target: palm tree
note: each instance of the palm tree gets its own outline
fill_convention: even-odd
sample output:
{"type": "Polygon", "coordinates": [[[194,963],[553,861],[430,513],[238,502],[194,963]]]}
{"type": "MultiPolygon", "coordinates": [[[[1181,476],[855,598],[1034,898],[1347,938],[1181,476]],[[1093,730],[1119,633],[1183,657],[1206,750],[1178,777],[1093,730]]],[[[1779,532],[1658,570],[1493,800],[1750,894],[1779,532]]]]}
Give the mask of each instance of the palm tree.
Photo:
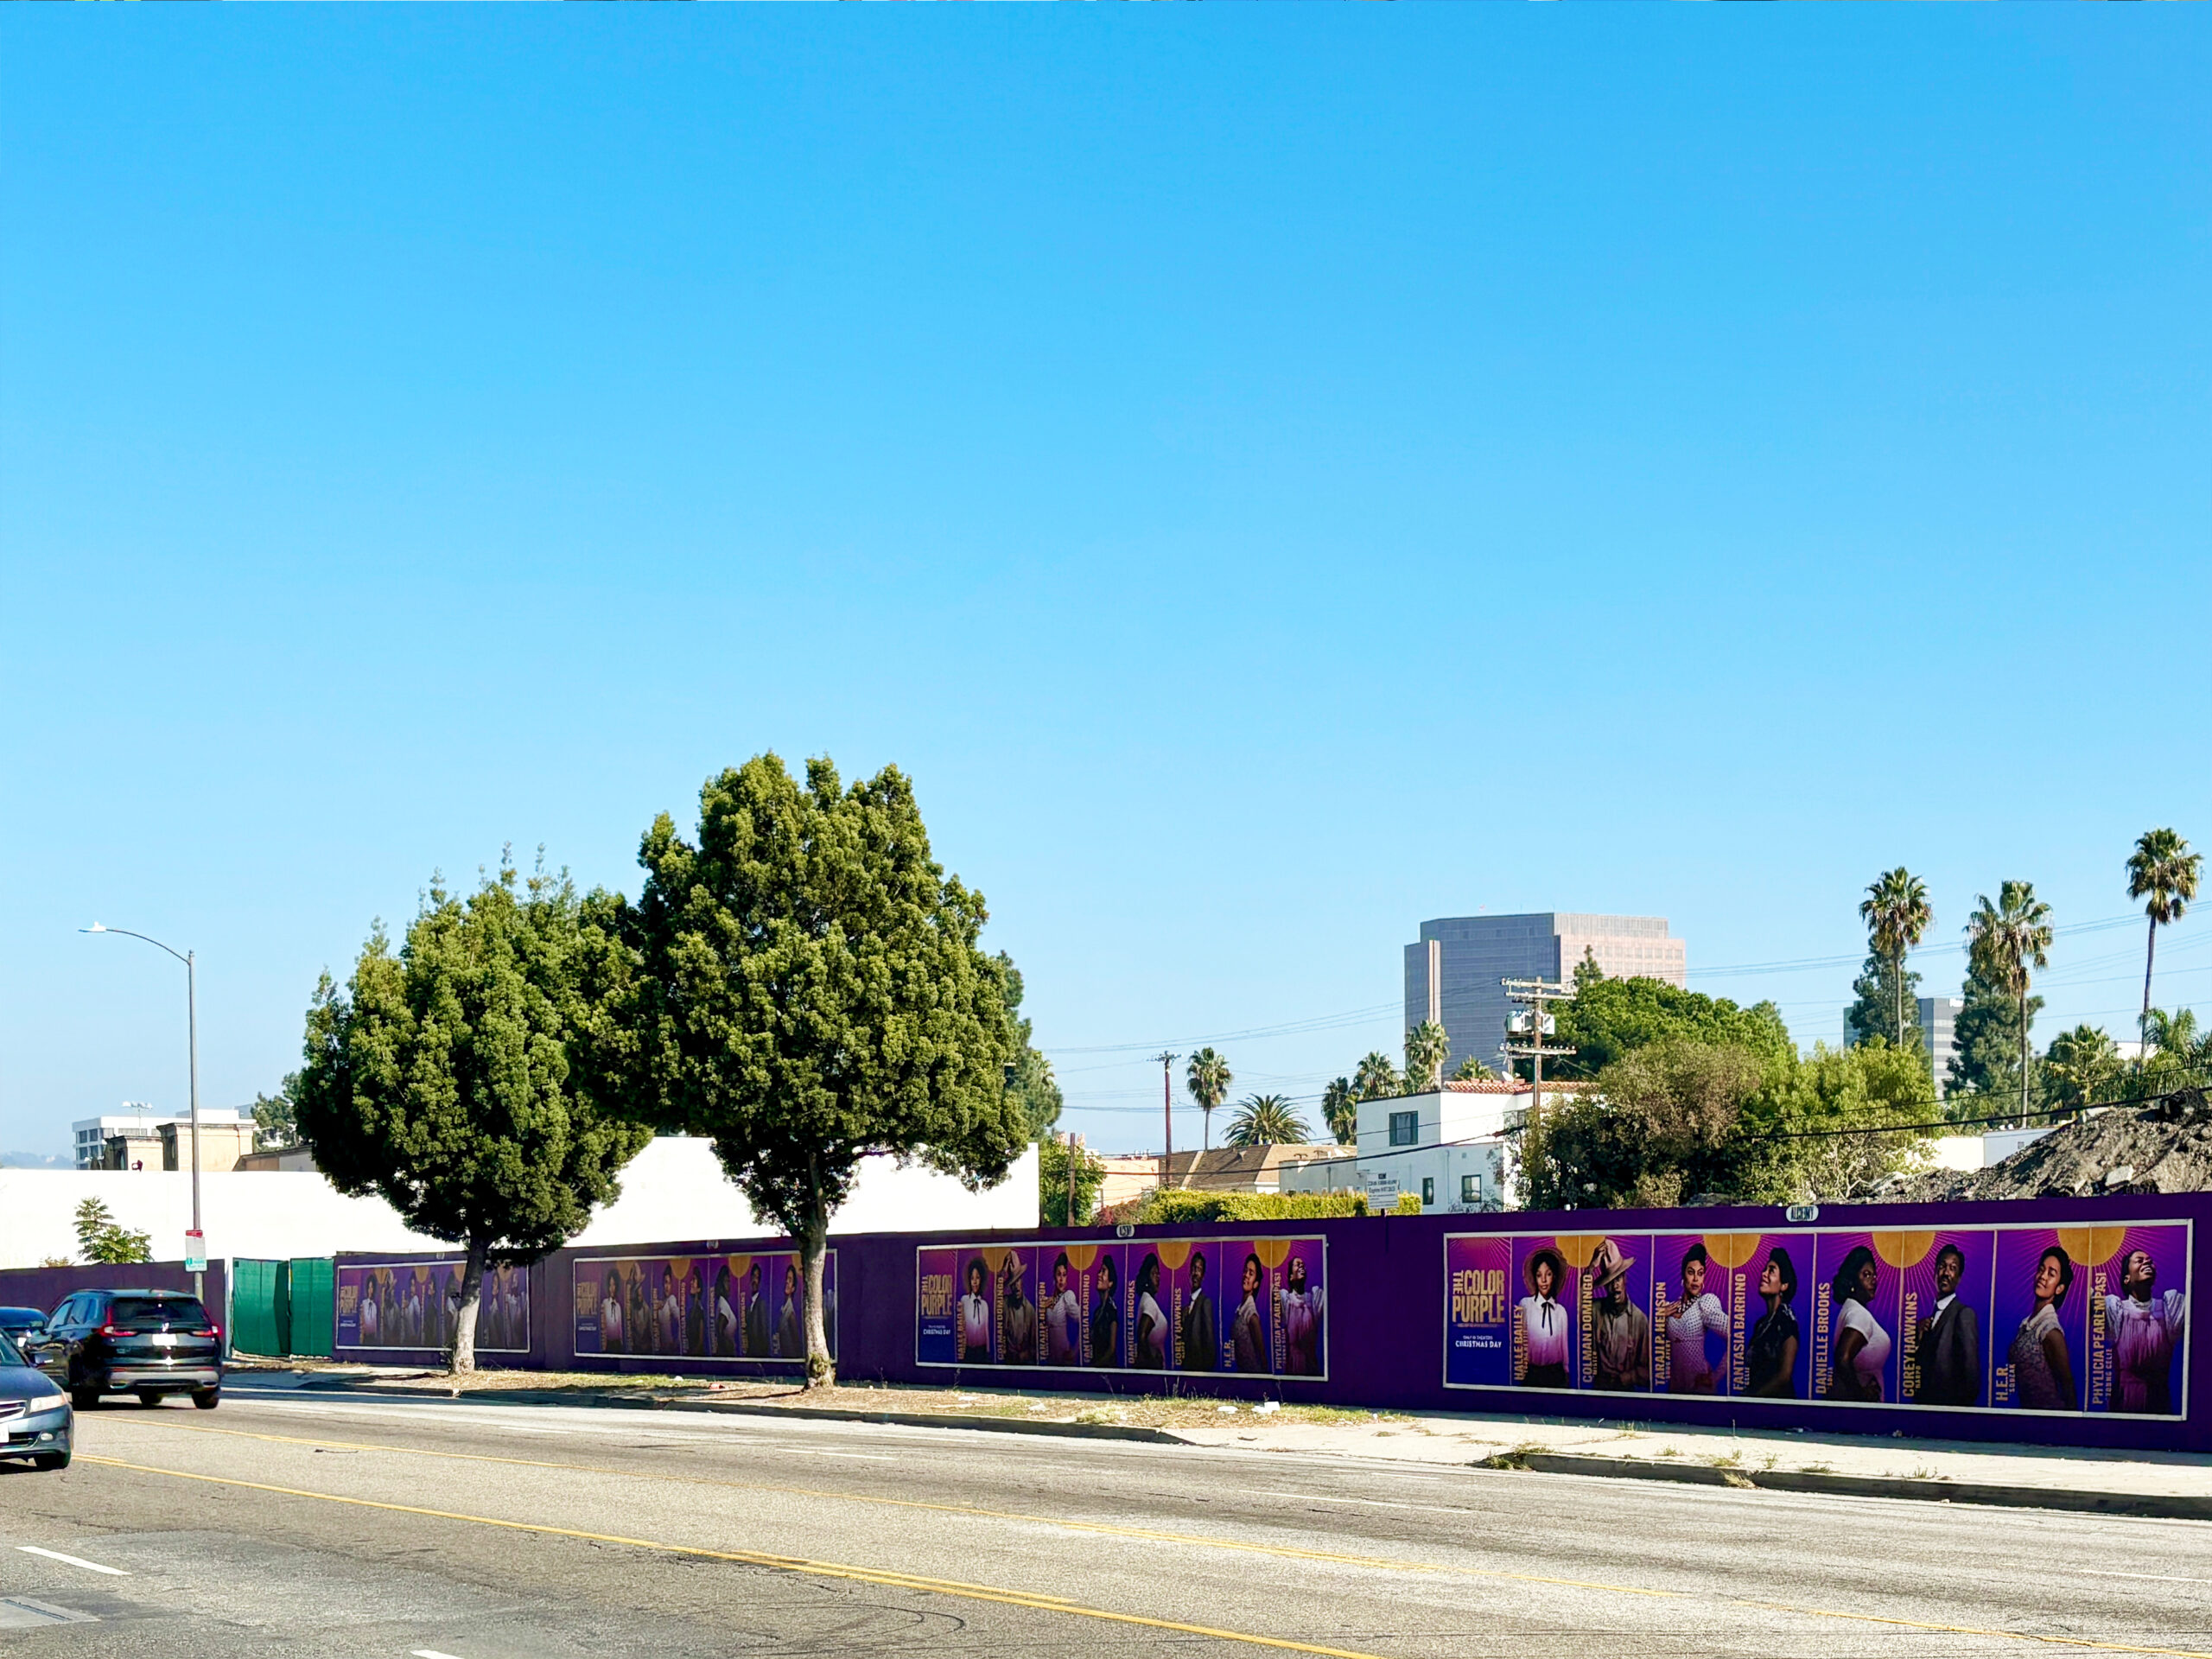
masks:
{"type": "Polygon", "coordinates": [[[2054,1039],[2044,1058],[2047,1071],[2057,1080],[2062,1103],[2075,1109],[2093,1103],[2117,1077],[2122,1067],[2113,1039],[2101,1028],[2083,1023],[2054,1039]]]}
{"type": "Polygon", "coordinates": [[[1190,1094],[1203,1112],[1203,1149],[1210,1149],[1210,1122],[1211,1111],[1220,1107],[1234,1078],[1226,1060],[1209,1046],[1196,1052],[1190,1058],[1186,1070],[1186,1083],[1190,1094]]]}
{"type": "Polygon", "coordinates": [[[2140,836],[2126,863],[2129,898],[2145,898],[2149,923],[2145,984],[2139,1027],[2147,1045],[2157,928],[2177,920],[2196,895],[2203,856],[2190,850],[2188,842],[2170,827],[2151,830],[2140,836]]]}
{"type": "Polygon", "coordinates": [[[1498,1079],[1498,1072],[1471,1054],[1464,1058],[1452,1075],[1454,1081],[1491,1081],[1498,1079]]]}
{"type": "Polygon", "coordinates": [[[1425,1019],[1407,1033],[1404,1045],[1406,1062],[1404,1085],[1408,1092],[1428,1092],[1439,1088],[1441,1068],[1450,1052],[1450,1040],[1442,1025],[1425,1019]]]}
{"type": "Polygon", "coordinates": [[[1355,1144],[1357,1129],[1357,1105],[1360,1097],[1350,1078],[1339,1076],[1328,1084],[1322,1096],[1322,1109],[1325,1122],[1337,1144],[1343,1146],[1355,1144]]]}
{"type": "Polygon", "coordinates": [[[1897,996],[1895,1037],[1899,1047],[1905,1044],[1904,958],[1910,949],[1918,945],[1933,919],[1925,884],[1901,866],[1879,876],[1867,889],[1867,897],[1859,906],[1859,914],[1868,928],[1870,949],[1890,961],[1897,996]]]}
{"type": "Polygon", "coordinates": [[[1358,1099],[1364,1100],[1396,1096],[1403,1092],[1402,1083],[1395,1066],[1387,1055],[1378,1051],[1369,1052],[1358,1064],[1351,1082],[1358,1099]]]}
{"type": "Polygon", "coordinates": [[[2145,1071],[2164,1071],[2202,1069],[2212,1065],[2212,1032],[2200,1033],[2195,1011],[2184,1008],[2175,1014],[2153,1007],[2145,1021],[2145,1039],[2148,1048],[2142,1065],[2145,1071]]]}
{"type": "Polygon", "coordinates": [[[1287,1096],[1278,1094],[1253,1095],[1239,1103],[1228,1131],[1227,1144],[1246,1148],[1281,1144],[1306,1144],[1309,1133],[1307,1124],[1287,1096]]]}
{"type": "Polygon", "coordinates": [[[1993,906],[1986,895],[1979,895],[1979,906],[1965,928],[1972,963],[1985,979],[2014,995],[2018,1006],[2021,1116],[2023,1127],[2028,1112],[2029,1060],[2027,1000],[2031,984],[2031,969],[2048,967],[2048,951],[2053,938],[2050,906],[2036,898],[2031,882],[2006,880],[2001,884],[1999,901],[1993,906]]]}

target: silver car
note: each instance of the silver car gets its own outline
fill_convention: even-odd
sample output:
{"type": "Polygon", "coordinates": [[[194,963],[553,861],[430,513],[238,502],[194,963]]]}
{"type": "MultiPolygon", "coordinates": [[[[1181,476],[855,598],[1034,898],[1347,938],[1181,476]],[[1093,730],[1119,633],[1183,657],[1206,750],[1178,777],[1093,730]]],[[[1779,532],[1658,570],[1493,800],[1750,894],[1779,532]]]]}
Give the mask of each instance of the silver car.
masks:
{"type": "Polygon", "coordinates": [[[8,1335],[0,1332],[0,1459],[27,1459],[38,1470],[63,1470],[70,1463],[73,1440],[73,1409],[67,1394],[30,1363],[8,1335]]]}

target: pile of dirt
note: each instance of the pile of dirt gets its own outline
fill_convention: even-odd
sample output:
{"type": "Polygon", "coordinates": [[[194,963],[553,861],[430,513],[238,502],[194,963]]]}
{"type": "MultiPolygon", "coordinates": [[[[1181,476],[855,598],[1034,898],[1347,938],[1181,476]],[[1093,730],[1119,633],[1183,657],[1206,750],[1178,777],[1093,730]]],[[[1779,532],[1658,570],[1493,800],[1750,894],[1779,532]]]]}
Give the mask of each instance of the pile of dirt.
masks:
{"type": "Polygon", "coordinates": [[[2038,1139],[1996,1166],[1973,1172],[1939,1169],[1881,1196],[1916,1202],[1955,1199],[2002,1199],[2122,1192],[2154,1194],[2212,1190],[2212,1107],[2202,1090],[2187,1090],[2139,1108],[2113,1108],[2078,1120],[2038,1139]]]}

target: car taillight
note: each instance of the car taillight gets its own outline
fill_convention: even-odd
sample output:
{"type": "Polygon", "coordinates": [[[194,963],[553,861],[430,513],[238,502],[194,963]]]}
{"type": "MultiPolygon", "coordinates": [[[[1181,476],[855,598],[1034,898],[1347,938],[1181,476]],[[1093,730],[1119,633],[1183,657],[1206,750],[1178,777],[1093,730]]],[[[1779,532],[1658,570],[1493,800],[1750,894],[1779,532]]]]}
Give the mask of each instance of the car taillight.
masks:
{"type": "Polygon", "coordinates": [[[108,1323],[100,1327],[99,1334],[108,1337],[112,1337],[119,1334],[117,1327],[111,1323],[108,1323]]]}
{"type": "Polygon", "coordinates": [[[211,1338],[219,1339],[220,1334],[219,1329],[211,1324],[206,1327],[194,1331],[191,1334],[200,1337],[211,1338]]]}

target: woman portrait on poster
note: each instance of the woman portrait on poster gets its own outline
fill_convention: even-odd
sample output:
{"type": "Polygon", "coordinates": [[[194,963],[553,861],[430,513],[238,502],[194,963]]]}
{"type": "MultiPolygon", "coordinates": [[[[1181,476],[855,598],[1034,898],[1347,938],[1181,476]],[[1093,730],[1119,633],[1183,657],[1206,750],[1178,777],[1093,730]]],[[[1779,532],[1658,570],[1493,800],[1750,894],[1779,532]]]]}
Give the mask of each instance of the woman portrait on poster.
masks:
{"type": "Polygon", "coordinates": [[[2120,1259],[2120,1291],[2105,1296],[2106,1329],[2115,1362],[2111,1409],[2123,1414],[2172,1414],[2171,1376],[2173,1358],[2185,1332],[2186,1301],[2179,1287],[2157,1292],[2157,1262],[2150,1249],[2129,1249],[2120,1259]]]}
{"type": "Polygon", "coordinates": [[[716,1266],[709,1303],[709,1313],[713,1331],[714,1352],[718,1357],[733,1357],[736,1355],[739,1318],[733,1302],[734,1284],[728,1261],[724,1260],[716,1266]]]}
{"type": "Polygon", "coordinates": [[[643,1267],[633,1267],[625,1286],[626,1318],[626,1334],[632,1353],[651,1354],[658,1352],[654,1337],[655,1323],[652,1316],[643,1267]]]}
{"type": "Polygon", "coordinates": [[[1096,1274],[1097,1295],[1092,1312],[1090,1332],[1090,1363],[1096,1368],[1119,1367],[1122,1363],[1118,1271],[1112,1255],[1101,1255],[1096,1274]]]}
{"type": "Polygon", "coordinates": [[[1534,1251],[1524,1266],[1524,1281],[1530,1294],[1520,1300],[1516,1312],[1522,1328],[1524,1370],[1518,1381],[1522,1387],[1559,1389],[1569,1387],[1568,1364],[1572,1351],[1567,1311],[1557,1300],[1565,1279],[1564,1261],[1558,1251],[1548,1246],[1534,1251]]]}
{"type": "Polygon", "coordinates": [[[1718,1391],[1719,1375],[1707,1351],[1707,1334],[1727,1335],[1728,1318],[1719,1297],[1706,1288],[1710,1258],[1702,1241],[1690,1243],[1681,1261],[1681,1295],[1668,1312],[1665,1325],[1670,1350],[1667,1391],[1671,1394],[1712,1394],[1718,1391]]]}
{"type": "Polygon", "coordinates": [[[1234,1369],[1240,1373],[1264,1373],[1268,1370],[1268,1353],[1259,1303],[1264,1282],[1264,1268],[1256,1253],[1247,1253],[1243,1271],[1239,1301],[1232,1318],[1231,1333],[1234,1369]]]}
{"type": "Polygon", "coordinates": [[[1871,1310],[1879,1286],[1879,1268],[1872,1249],[1862,1244],[1848,1252],[1831,1286],[1834,1318],[1831,1342],[1832,1367],[1827,1393],[1831,1399],[1879,1403],[1884,1398],[1884,1375],[1893,1348],[1893,1339],[1871,1310]]]}
{"type": "Polygon", "coordinates": [[[1758,1292],[1767,1308],[1750,1336],[1747,1353],[1748,1393],[1758,1397],[1796,1398],[1795,1369],[1801,1345],[1800,1327],[1792,1306],[1798,1286],[1796,1273],[1786,1247],[1776,1246],[1770,1250],[1758,1279],[1758,1292]]]}
{"type": "Polygon", "coordinates": [[[367,1275],[359,1303],[359,1337],[363,1346],[381,1345],[381,1318],[377,1300],[378,1288],[376,1274],[373,1270],[367,1275]]]}
{"type": "Polygon", "coordinates": [[[2013,1371],[2018,1405],[2027,1409],[2080,1410],[2080,1395],[2071,1367],[2070,1354],[2057,1314],[2075,1279],[2075,1268],[2067,1250],[2055,1244],[2041,1252],[2032,1283],[2033,1309],[2017,1331],[2007,1356],[2013,1371]]]}
{"type": "Polygon", "coordinates": [[[786,1359],[804,1357],[805,1351],[803,1322],[804,1300],[798,1262],[794,1259],[787,1262],[784,1277],[783,1304],[777,1325],[776,1342],[779,1357],[786,1359]]]}
{"type": "Polygon", "coordinates": [[[1079,1363],[1078,1346],[1081,1325],[1081,1313],[1078,1300],[1071,1286],[1072,1268],[1069,1255],[1063,1250],[1057,1255],[1052,1267],[1050,1299],[1044,1310],[1046,1364],[1057,1366],[1073,1366],[1079,1363]]]}
{"type": "Polygon", "coordinates": [[[1157,1298],[1160,1266],[1156,1255],[1147,1254],[1135,1278],[1135,1365],[1139,1370],[1166,1370],[1168,1324],[1157,1298]]]}
{"type": "Polygon", "coordinates": [[[620,1271],[610,1268],[603,1284],[601,1308],[601,1352],[617,1354],[626,1352],[620,1271]]]}
{"type": "Polygon", "coordinates": [[[959,1303],[960,1360],[969,1363],[989,1363],[991,1358],[992,1306],[988,1290],[989,1274],[981,1256],[969,1260],[963,1274],[967,1288],[959,1303]]]}

